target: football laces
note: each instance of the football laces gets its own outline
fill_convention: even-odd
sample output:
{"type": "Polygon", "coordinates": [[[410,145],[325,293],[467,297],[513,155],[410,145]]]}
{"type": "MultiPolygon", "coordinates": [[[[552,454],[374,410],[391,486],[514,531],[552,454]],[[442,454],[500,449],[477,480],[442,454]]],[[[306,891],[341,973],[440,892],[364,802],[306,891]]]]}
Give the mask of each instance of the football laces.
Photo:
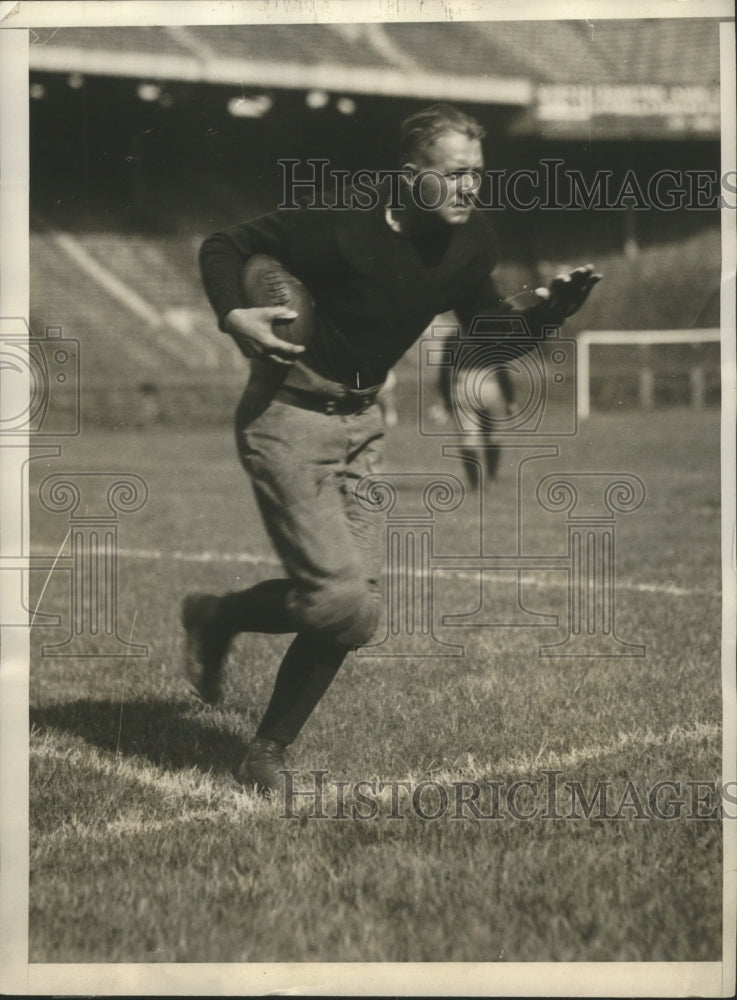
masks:
{"type": "Polygon", "coordinates": [[[283,280],[281,272],[276,269],[265,271],[263,278],[264,282],[267,287],[270,300],[277,306],[286,305],[289,303],[289,292],[287,286],[283,280]]]}

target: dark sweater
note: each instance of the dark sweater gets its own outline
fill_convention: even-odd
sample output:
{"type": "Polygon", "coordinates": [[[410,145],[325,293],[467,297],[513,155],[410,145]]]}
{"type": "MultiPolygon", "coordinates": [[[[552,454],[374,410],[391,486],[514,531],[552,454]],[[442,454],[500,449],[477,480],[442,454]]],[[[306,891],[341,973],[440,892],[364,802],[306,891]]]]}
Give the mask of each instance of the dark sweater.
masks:
{"type": "MultiPolygon", "coordinates": [[[[322,376],[355,388],[364,388],[382,383],[387,373],[439,313],[454,309],[466,326],[475,315],[497,315],[513,312],[501,302],[491,275],[497,260],[494,236],[485,219],[475,211],[465,225],[444,228],[434,237],[410,238],[393,230],[387,222],[382,204],[376,210],[287,210],[276,212],[212,235],[201,245],[200,260],[203,283],[222,330],[227,312],[245,305],[240,281],[244,262],[255,253],[272,254],[309,288],[315,300],[318,323],[301,361],[322,376]]],[[[536,336],[541,322],[555,322],[545,306],[537,305],[522,313],[536,336]]],[[[524,353],[531,347],[535,337],[525,337],[517,343],[516,353],[524,353]]]]}

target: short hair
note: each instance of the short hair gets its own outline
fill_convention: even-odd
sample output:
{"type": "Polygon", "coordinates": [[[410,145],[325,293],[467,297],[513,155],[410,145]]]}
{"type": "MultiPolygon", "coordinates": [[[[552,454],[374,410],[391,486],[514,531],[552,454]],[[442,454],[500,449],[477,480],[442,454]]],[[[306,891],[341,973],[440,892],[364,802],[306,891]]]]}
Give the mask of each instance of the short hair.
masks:
{"type": "Polygon", "coordinates": [[[449,132],[458,132],[472,139],[483,139],[486,134],[485,129],[475,119],[449,104],[439,103],[418,112],[405,119],[400,126],[400,145],[399,150],[401,163],[412,162],[427,154],[430,146],[441,136],[449,132]]]}

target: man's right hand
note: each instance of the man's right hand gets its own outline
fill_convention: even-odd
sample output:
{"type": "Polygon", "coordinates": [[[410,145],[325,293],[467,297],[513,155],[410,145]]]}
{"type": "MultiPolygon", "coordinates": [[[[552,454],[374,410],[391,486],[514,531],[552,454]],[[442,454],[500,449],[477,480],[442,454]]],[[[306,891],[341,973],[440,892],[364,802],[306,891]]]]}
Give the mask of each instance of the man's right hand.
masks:
{"type": "Polygon", "coordinates": [[[304,345],[293,344],[276,336],[272,326],[275,321],[291,321],[299,315],[293,310],[283,307],[255,307],[233,309],[226,316],[224,322],[225,329],[233,338],[243,355],[248,358],[263,357],[280,364],[291,365],[305,349],[304,345]]]}

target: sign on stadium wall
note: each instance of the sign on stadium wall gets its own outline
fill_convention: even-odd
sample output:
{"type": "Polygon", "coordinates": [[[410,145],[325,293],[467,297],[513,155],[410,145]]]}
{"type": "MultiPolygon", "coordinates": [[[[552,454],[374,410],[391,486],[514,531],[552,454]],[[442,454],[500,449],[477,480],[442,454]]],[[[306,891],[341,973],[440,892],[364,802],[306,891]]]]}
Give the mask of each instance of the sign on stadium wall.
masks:
{"type": "MultiPolygon", "coordinates": [[[[579,84],[540,84],[535,90],[534,131],[552,137],[577,138],[583,136],[615,138],[639,136],[657,138],[671,138],[686,136],[718,137],[720,126],[720,94],[718,86],[645,84],[628,85],[610,84],[589,85],[579,84]]],[[[533,124],[528,118],[526,130],[533,124]]]]}

